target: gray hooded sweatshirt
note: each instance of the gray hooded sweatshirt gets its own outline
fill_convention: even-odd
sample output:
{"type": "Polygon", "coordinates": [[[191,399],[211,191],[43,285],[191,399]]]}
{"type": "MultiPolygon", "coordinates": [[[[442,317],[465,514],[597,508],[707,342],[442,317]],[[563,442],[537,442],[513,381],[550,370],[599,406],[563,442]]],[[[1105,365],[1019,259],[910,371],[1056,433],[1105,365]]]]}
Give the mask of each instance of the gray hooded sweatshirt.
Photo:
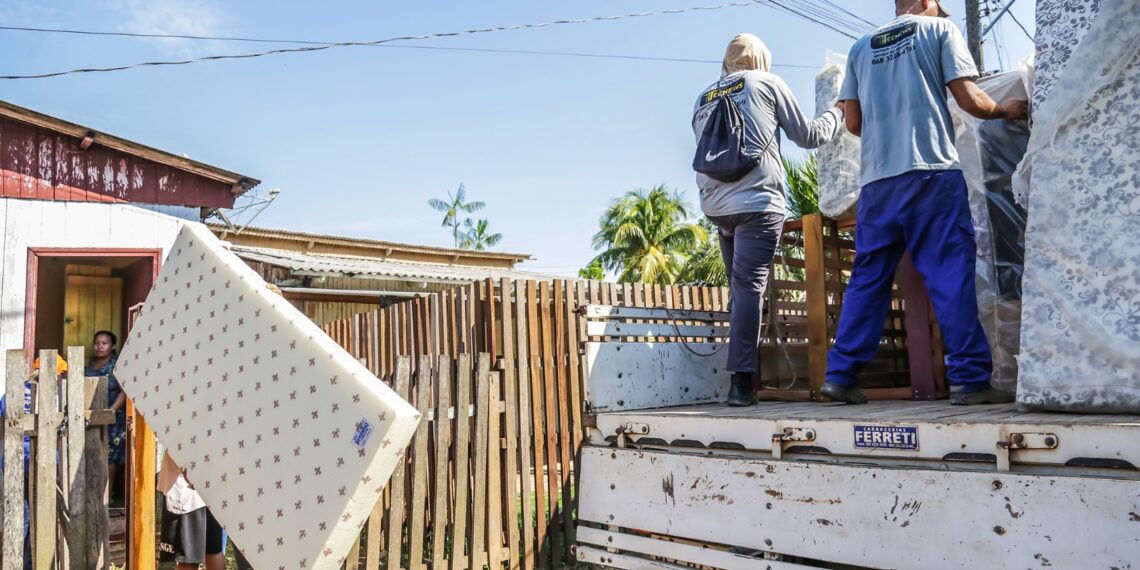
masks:
{"type": "Polygon", "coordinates": [[[841,112],[833,107],[815,120],[809,120],[802,112],[791,90],[783,80],[770,72],[771,56],[765,45],[752,34],[741,34],[732,39],[727,49],[722,70],[722,78],[702,92],[696,103],[692,123],[695,135],[699,139],[716,101],[718,93],[727,92],[740,109],[745,121],[746,152],[759,159],[757,167],[736,182],[724,183],[698,173],[696,177],[702,210],[706,216],[723,216],[746,213],[786,212],[785,171],[780,157],[781,129],[791,141],[804,148],[812,149],[832,140],[843,126],[841,112]]]}

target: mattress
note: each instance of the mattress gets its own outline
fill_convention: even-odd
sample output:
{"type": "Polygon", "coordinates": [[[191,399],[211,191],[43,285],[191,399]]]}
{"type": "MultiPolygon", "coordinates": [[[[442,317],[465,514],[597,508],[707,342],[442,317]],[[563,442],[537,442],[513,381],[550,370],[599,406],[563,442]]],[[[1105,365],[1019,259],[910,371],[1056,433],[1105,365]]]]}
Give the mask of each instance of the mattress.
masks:
{"type": "MultiPolygon", "coordinates": [[[[1058,78],[1065,69],[1074,50],[1080,43],[1098,17],[1104,0],[1038,0],[1036,8],[1036,35],[1035,74],[1033,88],[1033,109],[1035,110],[1049,97],[1058,78]]],[[[1131,0],[1124,0],[1126,4],[1131,0]]]]}
{"type": "MultiPolygon", "coordinates": [[[[824,215],[838,219],[854,215],[860,188],[861,162],[861,140],[842,127],[833,140],[818,149],[818,169],[819,209],[824,215]]],[[[845,75],[847,58],[843,55],[827,51],[824,67],[816,77],[816,115],[821,115],[836,104],[845,75]]]]}
{"type": "MultiPolygon", "coordinates": [[[[1019,191],[1028,190],[1025,271],[1023,281],[1023,312],[1017,400],[1021,408],[1081,412],[1140,413],[1140,153],[1137,149],[1136,125],[1140,125],[1140,42],[1134,41],[1140,20],[1137,0],[1099,3],[1100,9],[1077,46],[1066,46],[1067,61],[1036,109],[1034,128],[1026,155],[1014,180],[1019,191]]],[[[1087,15],[1096,2],[1079,2],[1039,1],[1038,12],[1087,15]]],[[[1056,45],[1055,33],[1047,31],[1039,39],[1047,45],[1056,45]]]]}
{"type": "Polygon", "coordinates": [[[266,283],[200,224],[187,224],[178,236],[119,358],[116,375],[150,426],[254,567],[261,569],[339,568],[401,457],[420,419],[419,414],[282,297],[268,290],[266,283]]]}

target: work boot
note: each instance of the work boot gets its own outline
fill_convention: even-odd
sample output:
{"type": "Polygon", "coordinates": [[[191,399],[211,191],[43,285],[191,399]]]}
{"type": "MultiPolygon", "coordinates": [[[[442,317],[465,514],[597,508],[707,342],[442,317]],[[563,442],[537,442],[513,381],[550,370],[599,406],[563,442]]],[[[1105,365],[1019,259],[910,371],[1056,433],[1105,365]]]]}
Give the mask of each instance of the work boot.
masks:
{"type": "Polygon", "coordinates": [[[755,405],[757,402],[757,397],[752,382],[752,373],[748,372],[733,372],[730,389],[727,399],[727,405],[730,407],[746,407],[755,405]]]}
{"type": "Polygon", "coordinates": [[[826,382],[821,390],[822,395],[836,402],[842,402],[846,404],[858,405],[867,403],[867,398],[858,387],[853,386],[851,387],[832,382],[826,382]]]}
{"type": "Polygon", "coordinates": [[[1015,401],[1015,394],[997,389],[987,384],[982,390],[964,391],[962,386],[951,386],[950,401],[951,405],[986,405],[1011,403],[1015,401]]]}

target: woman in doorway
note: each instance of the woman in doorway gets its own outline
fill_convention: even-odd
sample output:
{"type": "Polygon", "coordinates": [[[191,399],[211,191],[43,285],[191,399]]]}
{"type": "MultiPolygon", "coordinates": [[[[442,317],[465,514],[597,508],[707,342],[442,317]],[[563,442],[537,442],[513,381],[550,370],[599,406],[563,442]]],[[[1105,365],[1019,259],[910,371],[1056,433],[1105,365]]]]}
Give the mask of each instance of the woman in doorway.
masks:
{"type": "Polygon", "coordinates": [[[117,360],[117,336],[109,331],[103,330],[95,333],[92,342],[92,356],[87,365],[85,372],[86,376],[107,376],[108,404],[115,413],[115,423],[109,427],[109,442],[108,446],[109,480],[111,484],[111,504],[118,504],[122,502],[121,486],[125,460],[126,421],[125,412],[126,396],[113,373],[117,360]]]}

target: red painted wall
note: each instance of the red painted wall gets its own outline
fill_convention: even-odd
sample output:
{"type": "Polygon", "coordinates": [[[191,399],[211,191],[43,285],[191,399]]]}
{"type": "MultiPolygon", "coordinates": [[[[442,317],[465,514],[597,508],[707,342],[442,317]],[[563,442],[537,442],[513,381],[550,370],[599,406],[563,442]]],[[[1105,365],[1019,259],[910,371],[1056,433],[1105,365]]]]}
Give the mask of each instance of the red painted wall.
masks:
{"type": "Polygon", "coordinates": [[[95,144],[85,151],[79,148],[79,139],[9,119],[0,117],[0,197],[64,201],[125,202],[202,207],[232,207],[234,200],[230,185],[95,144]]]}

